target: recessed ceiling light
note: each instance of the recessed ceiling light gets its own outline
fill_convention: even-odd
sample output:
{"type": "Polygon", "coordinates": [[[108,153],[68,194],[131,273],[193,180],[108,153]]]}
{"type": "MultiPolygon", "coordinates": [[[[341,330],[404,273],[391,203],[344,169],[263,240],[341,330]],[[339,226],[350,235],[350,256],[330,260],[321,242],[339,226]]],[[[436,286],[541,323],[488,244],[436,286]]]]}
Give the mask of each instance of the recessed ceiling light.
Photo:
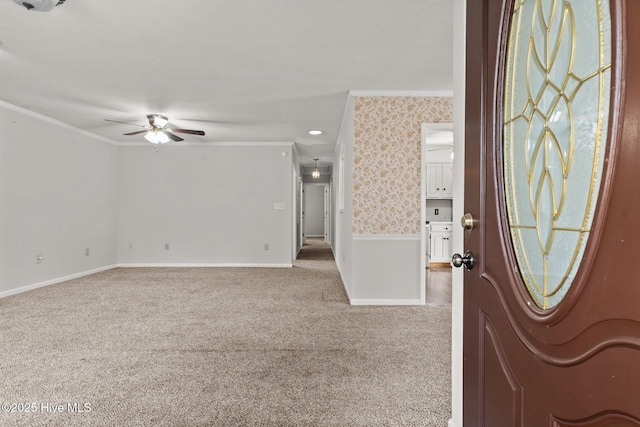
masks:
{"type": "Polygon", "coordinates": [[[311,135],[319,135],[323,133],[323,131],[316,129],[312,129],[307,132],[311,135]]]}

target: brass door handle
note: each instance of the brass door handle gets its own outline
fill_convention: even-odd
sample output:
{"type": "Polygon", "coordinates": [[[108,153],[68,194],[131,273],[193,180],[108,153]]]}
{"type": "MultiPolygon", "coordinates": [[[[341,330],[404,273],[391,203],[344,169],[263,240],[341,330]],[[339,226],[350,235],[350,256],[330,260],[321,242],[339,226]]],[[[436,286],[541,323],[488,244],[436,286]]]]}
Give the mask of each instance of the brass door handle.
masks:
{"type": "Polygon", "coordinates": [[[461,221],[461,226],[467,231],[471,231],[474,227],[476,221],[470,213],[466,213],[462,216],[461,221]]]}

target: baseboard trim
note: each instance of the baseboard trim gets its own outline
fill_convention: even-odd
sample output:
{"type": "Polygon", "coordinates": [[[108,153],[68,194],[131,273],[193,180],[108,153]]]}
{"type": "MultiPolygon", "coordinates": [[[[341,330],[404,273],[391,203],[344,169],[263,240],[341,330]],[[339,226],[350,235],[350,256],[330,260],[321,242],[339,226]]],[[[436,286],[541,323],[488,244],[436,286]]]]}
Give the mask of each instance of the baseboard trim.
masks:
{"type": "Polygon", "coordinates": [[[0,298],[2,298],[36,289],[47,286],[64,282],[70,280],[94,274],[113,269],[119,267],[116,265],[111,265],[109,266],[103,267],[70,275],[46,281],[9,290],[8,291],[0,292],[0,298]]]}
{"type": "Polygon", "coordinates": [[[420,299],[350,299],[350,305],[385,305],[389,306],[410,305],[425,305],[420,299]]]}
{"type": "Polygon", "coordinates": [[[256,264],[234,263],[123,263],[117,265],[117,267],[128,268],[147,268],[151,267],[156,268],[212,268],[249,268],[253,267],[260,268],[292,268],[294,264],[256,264]]]}

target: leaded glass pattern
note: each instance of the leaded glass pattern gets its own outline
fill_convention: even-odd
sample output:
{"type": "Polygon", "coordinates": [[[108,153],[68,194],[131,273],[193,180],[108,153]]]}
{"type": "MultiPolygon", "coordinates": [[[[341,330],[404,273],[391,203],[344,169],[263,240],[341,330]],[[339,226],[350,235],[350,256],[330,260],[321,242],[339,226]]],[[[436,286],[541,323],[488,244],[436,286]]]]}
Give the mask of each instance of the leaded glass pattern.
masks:
{"type": "Polygon", "coordinates": [[[611,22],[608,0],[516,0],[512,15],[508,41],[504,87],[503,165],[505,192],[510,234],[518,266],[524,282],[535,303],[541,308],[548,309],[557,305],[566,294],[578,270],[590,232],[602,174],[607,134],[611,69],[611,22]]]}

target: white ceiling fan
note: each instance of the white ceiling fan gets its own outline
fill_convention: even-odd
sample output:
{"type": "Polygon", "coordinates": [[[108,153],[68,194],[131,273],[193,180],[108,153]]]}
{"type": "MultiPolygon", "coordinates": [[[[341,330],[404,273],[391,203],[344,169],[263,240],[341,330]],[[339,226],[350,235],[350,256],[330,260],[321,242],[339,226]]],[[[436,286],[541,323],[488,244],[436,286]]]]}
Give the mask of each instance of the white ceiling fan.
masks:
{"type": "Polygon", "coordinates": [[[154,144],[163,144],[172,140],[177,142],[185,140],[174,133],[180,133],[204,136],[206,132],[199,130],[173,128],[169,127],[169,121],[167,117],[159,114],[148,114],[147,118],[150,126],[145,126],[137,124],[113,120],[105,119],[106,121],[142,127],[145,129],[143,130],[125,133],[127,136],[145,133],[145,139],[154,144]]]}

